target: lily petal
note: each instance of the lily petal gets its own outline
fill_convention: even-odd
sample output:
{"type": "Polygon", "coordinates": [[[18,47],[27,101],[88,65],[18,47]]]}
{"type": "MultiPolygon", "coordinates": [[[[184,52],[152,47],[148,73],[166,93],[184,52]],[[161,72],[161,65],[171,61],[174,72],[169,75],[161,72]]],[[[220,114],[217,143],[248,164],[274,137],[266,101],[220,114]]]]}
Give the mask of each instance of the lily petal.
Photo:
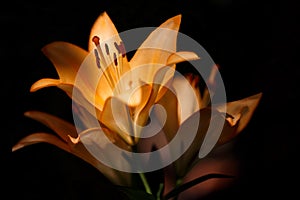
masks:
{"type": "Polygon", "coordinates": [[[196,54],[194,52],[184,51],[179,51],[181,52],[177,52],[172,54],[168,57],[166,65],[170,66],[170,65],[186,61],[197,60],[201,58],[196,54]]]}
{"type": "Polygon", "coordinates": [[[164,95],[168,88],[163,86],[168,84],[171,80],[170,80],[174,73],[174,69],[170,67],[164,67],[159,69],[155,75],[152,85],[152,87],[150,95],[146,102],[145,106],[138,110],[134,117],[134,121],[137,126],[135,126],[135,132],[138,133],[142,130],[139,128],[145,126],[149,118],[150,111],[153,105],[160,100],[160,98],[164,95]],[[161,83],[166,80],[169,82],[165,83],[161,83]]]}
{"type": "Polygon", "coordinates": [[[66,42],[62,42],[58,41],[60,42],[53,42],[49,44],[42,48],[42,52],[47,56],[54,65],[61,81],[61,82],[73,84],[77,74],[77,72],[81,64],[85,58],[88,54],[88,52],[81,48],[73,44],[66,42]]]}
{"type": "Polygon", "coordinates": [[[13,146],[12,151],[13,152],[18,150],[24,147],[34,144],[44,142],[54,145],[68,152],[71,152],[70,148],[67,143],[62,140],[56,136],[52,134],[46,133],[33,133],[21,139],[18,143],[13,146]]]}
{"type": "Polygon", "coordinates": [[[113,36],[115,37],[115,41],[119,44],[121,41],[121,40],[118,35],[118,32],[115,26],[110,18],[106,12],[103,12],[95,21],[91,29],[89,37],[88,48],[89,52],[91,52],[95,47],[95,45],[92,40],[94,36],[98,36],[100,39],[105,41],[110,40],[113,36]]]}
{"type": "Polygon", "coordinates": [[[159,68],[165,66],[168,61],[168,59],[171,54],[176,52],[176,48],[177,36],[181,20],[181,15],[178,15],[169,19],[153,31],[137,50],[133,57],[130,61],[131,68],[133,68],[147,65],[147,72],[143,75],[142,80],[150,84],[153,79],[154,75],[159,68]]]}
{"type": "MultiPolygon", "coordinates": [[[[180,128],[184,127],[191,121],[195,120],[195,116],[196,118],[199,111],[200,113],[200,119],[197,133],[191,145],[179,159],[175,161],[175,164],[177,173],[180,177],[184,175],[192,165],[193,161],[197,158],[199,151],[200,147],[206,149],[203,145],[204,138],[208,135],[210,137],[216,137],[215,131],[219,131],[220,127],[219,128],[220,122],[224,122],[224,114],[220,113],[216,111],[212,112],[210,108],[205,108],[196,112],[181,124],[180,128]],[[210,124],[216,124],[216,126],[212,126],[212,129],[210,129],[210,132],[207,132],[210,124]],[[215,114],[212,116],[210,115],[215,114]]],[[[226,119],[222,127],[222,132],[220,133],[219,140],[217,137],[217,141],[221,140],[229,135],[235,135],[236,127],[230,125],[226,119]]],[[[213,144],[213,148],[217,146],[213,144]]],[[[188,135],[188,129],[186,129],[188,135]]]]}
{"type": "Polygon", "coordinates": [[[181,76],[175,76],[172,85],[176,93],[179,103],[178,110],[180,122],[180,124],[184,121],[195,112],[199,110],[200,109],[199,100],[199,92],[198,87],[194,89],[190,83],[185,77],[181,76]]]}
{"type": "Polygon", "coordinates": [[[80,142],[76,144],[72,144],[72,143],[69,138],[68,141],[64,141],[58,137],[52,134],[48,133],[34,133],[32,134],[27,136],[22,139],[16,144],[13,146],[12,150],[13,152],[30,145],[38,143],[48,143],[53,145],[80,158],[84,160],[89,163],[97,169],[102,173],[111,181],[115,184],[119,185],[128,186],[131,184],[131,179],[130,174],[114,170],[101,163],[90,154],[82,143],[80,142]]]}
{"type": "MultiPolygon", "coordinates": [[[[238,120],[237,129],[237,133],[241,132],[246,126],[249,122],[254,112],[257,107],[259,102],[262,97],[262,93],[260,93],[244,98],[240,100],[230,102],[225,105],[227,106],[221,105],[217,105],[215,108],[221,112],[227,113],[233,117],[233,121],[235,117],[240,120],[238,120]]],[[[236,123],[237,121],[236,120],[231,123],[236,123]]]]}
{"type": "MultiPolygon", "coordinates": [[[[208,174],[222,174],[234,176],[238,175],[238,163],[235,159],[230,156],[221,154],[220,155],[215,155],[207,157],[198,161],[196,165],[192,168],[182,180],[182,184],[187,183],[199,177],[204,176],[208,174]]],[[[218,192],[227,188],[234,184],[235,179],[234,178],[215,178],[209,179],[194,186],[186,190],[179,194],[178,199],[197,199],[206,197],[214,192],[218,192]]]]}
{"type": "Polygon", "coordinates": [[[102,132],[106,129],[98,128],[92,128],[84,131],[80,133],[78,138],[69,138],[74,141],[75,139],[76,143],[73,143],[74,147],[74,153],[91,164],[96,167],[114,183],[118,185],[123,185],[127,186],[131,185],[131,174],[119,171],[106,165],[104,165],[100,162],[101,158],[97,158],[97,155],[101,154],[107,159],[113,162],[118,162],[119,166],[121,166],[126,163],[124,163],[120,160],[114,160],[115,151],[111,151],[111,147],[116,145],[128,151],[131,151],[130,147],[120,139],[114,140],[117,138],[109,138],[109,142],[103,138],[107,136],[111,137],[112,136],[102,132]]]}
{"type": "Polygon", "coordinates": [[[103,110],[100,115],[100,121],[106,126],[114,133],[110,134],[114,134],[118,133],[127,143],[128,144],[133,145],[132,135],[130,137],[129,133],[133,134],[134,133],[134,129],[131,117],[130,110],[130,109],[127,104],[115,97],[111,97],[105,102],[103,110]]]}
{"type": "Polygon", "coordinates": [[[53,130],[66,142],[69,140],[69,135],[73,137],[77,137],[78,134],[76,129],[74,125],[68,122],[50,114],[38,111],[28,111],[23,114],[27,117],[31,118],[38,121],[47,126],[53,130]]]}
{"type": "Polygon", "coordinates": [[[178,102],[175,94],[169,89],[168,88],[166,92],[164,95],[157,103],[161,105],[165,109],[166,115],[167,113],[166,119],[161,119],[161,116],[165,116],[161,113],[162,111],[161,109],[157,109],[155,110],[156,114],[157,117],[163,127],[163,129],[168,141],[171,141],[174,136],[176,133],[179,127],[179,119],[177,109],[173,109],[178,107],[178,102]]]}
{"type": "Polygon", "coordinates": [[[30,92],[34,92],[38,90],[46,87],[57,86],[61,83],[60,79],[44,78],[42,79],[41,79],[37,81],[31,86],[30,91],[30,92]]]}

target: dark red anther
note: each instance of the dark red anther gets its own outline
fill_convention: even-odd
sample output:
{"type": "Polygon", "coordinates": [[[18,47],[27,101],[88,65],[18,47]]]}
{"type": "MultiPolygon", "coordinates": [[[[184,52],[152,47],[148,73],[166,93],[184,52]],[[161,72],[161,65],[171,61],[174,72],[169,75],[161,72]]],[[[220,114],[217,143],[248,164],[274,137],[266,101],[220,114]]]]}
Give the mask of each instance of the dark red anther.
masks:
{"type": "Polygon", "coordinates": [[[98,52],[95,48],[94,51],[95,56],[96,60],[96,63],[98,68],[101,68],[100,62],[100,58],[98,54],[98,52]]]}
{"type": "Polygon", "coordinates": [[[114,43],[115,47],[120,55],[121,52],[119,46],[115,41],[114,43]]]}
{"type": "Polygon", "coordinates": [[[117,67],[118,63],[116,53],[113,54],[114,59],[114,63],[117,67]]]}
{"type": "Polygon", "coordinates": [[[123,42],[121,40],[119,47],[122,54],[122,57],[125,57],[126,53],[125,47],[123,42]]]}
{"type": "Polygon", "coordinates": [[[95,44],[97,47],[100,43],[100,38],[98,36],[94,36],[92,39],[92,40],[95,44]]]}
{"type": "Polygon", "coordinates": [[[109,54],[109,48],[106,42],[105,45],[105,49],[108,56],[109,54]]]}

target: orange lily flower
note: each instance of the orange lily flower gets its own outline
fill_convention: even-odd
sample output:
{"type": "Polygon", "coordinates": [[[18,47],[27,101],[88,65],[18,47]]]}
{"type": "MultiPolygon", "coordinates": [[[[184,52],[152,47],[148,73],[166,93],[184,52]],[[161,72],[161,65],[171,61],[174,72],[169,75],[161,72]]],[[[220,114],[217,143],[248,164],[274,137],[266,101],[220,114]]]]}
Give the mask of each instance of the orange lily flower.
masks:
{"type": "Polygon", "coordinates": [[[102,124],[102,129],[96,130],[107,135],[112,142],[121,148],[131,151],[131,147],[137,143],[141,131],[140,127],[147,123],[148,113],[152,105],[159,101],[166,91],[163,86],[168,84],[172,77],[176,63],[200,58],[193,52],[176,52],[176,45],[177,35],[181,20],[181,14],[167,20],[154,30],[138,49],[130,61],[127,60],[125,47],[113,23],[105,11],[97,19],[91,29],[89,40],[88,51],[70,43],[60,41],[51,43],[45,46],[42,51],[53,64],[59,76],[59,79],[47,78],[40,79],[32,85],[30,91],[34,92],[45,87],[55,86],[63,90],[76,103],[78,116],[83,125],[81,129],[61,119],[46,113],[35,111],[26,112],[25,116],[35,119],[46,125],[56,132],[58,137],[52,134],[42,133],[34,133],[22,139],[13,147],[13,151],[35,143],[44,142],[50,143],[85,160],[94,166],[116,184],[123,185],[130,185],[130,174],[117,171],[106,166],[93,157],[80,140],[79,135],[95,130],[96,124],[92,124],[87,118],[96,110],[96,118],[102,124]],[[119,108],[119,117],[115,118],[112,108],[119,108]],[[78,73],[83,69],[85,73],[78,73]]]}

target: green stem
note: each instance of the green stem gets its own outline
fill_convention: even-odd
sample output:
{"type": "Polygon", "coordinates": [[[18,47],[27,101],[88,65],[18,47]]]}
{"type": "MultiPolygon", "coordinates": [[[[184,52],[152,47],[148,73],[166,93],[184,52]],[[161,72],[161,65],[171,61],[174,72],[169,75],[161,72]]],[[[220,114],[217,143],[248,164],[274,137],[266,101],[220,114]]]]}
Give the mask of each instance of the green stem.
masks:
{"type": "Polygon", "coordinates": [[[160,182],[159,187],[157,194],[157,200],[161,200],[161,194],[163,191],[164,185],[165,184],[161,183],[160,182]]]}
{"type": "Polygon", "coordinates": [[[139,175],[142,181],[144,186],[147,193],[152,194],[151,189],[144,174],[143,173],[139,173],[139,175]]]}

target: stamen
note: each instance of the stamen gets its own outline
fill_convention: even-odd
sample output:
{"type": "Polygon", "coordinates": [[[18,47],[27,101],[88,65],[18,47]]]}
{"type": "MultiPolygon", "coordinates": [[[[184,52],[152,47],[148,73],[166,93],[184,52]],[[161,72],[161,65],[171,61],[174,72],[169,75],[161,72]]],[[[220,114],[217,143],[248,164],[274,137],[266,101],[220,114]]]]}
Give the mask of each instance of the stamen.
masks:
{"type": "Polygon", "coordinates": [[[109,48],[106,42],[105,44],[106,54],[109,55],[109,48]]]}
{"type": "Polygon", "coordinates": [[[96,49],[94,49],[94,53],[96,58],[96,63],[98,68],[101,69],[100,60],[98,53],[96,49]]]}
{"type": "Polygon", "coordinates": [[[95,48],[94,52],[96,57],[97,66],[102,70],[103,74],[105,77],[108,83],[111,87],[112,88],[114,88],[115,82],[113,78],[110,74],[106,69],[107,65],[106,61],[100,46],[100,38],[98,36],[94,36],[92,39],[93,42],[95,43],[97,50],[95,48]],[[101,60],[103,65],[100,65],[101,61],[100,63],[101,60]],[[100,58],[99,56],[100,54],[100,58]]]}
{"type": "Polygon", "coordinates": [[[125,47],[123,42],[121,41],[119,46],[120,48],[121,54],[122,52],[122,57],[125,57],[126,53],[125,47]]]}
{"type": "Polygon", "coordinates": [[[92,40],[95,44],[97,47],[100,43],[100,38],[98,36],[94,36],[92,39],[92,40]]]}
{"type": "Polygon", "coordinates": [[[119,46],[115,41],[114,43],[115,47],[120,55],[121,52],[119,48],[119,46]]]}
{"type": "Polygon", "coordinates": [[[114,59],[114,63],[116,67],[118,64],[116,53],[114,53],[113,55],[114,59]]]}
{"type": "Polygon", "coordinates": [[[123,42],[121,41],[119,45],[115,42],[114,43],[115,47],[118,51],[119,54],[122,54],[122,57],[125,57],[126,53],[125,47],[123,42]]]}

